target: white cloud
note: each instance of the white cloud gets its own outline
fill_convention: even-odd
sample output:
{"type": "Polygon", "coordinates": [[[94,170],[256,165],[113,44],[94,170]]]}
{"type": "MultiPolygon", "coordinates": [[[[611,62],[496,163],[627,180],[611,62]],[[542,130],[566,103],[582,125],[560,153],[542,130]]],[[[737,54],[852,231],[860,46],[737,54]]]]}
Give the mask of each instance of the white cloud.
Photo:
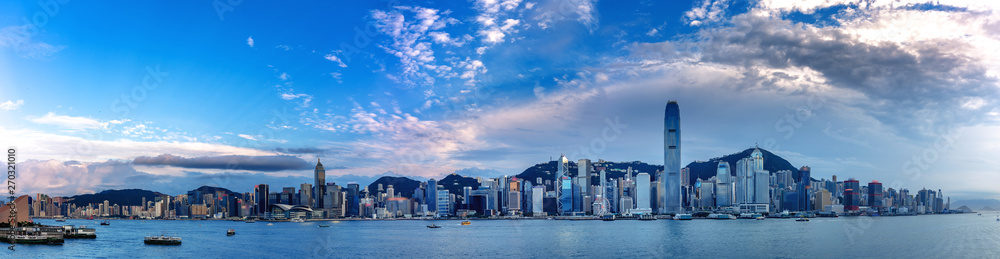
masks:
{"type": "Polygon", "coordinates": [[[238,137],[253,141],[256,141],[257,139],[257,137],[246,134],[237,134],[238,137]]]}
{"type": "Polygon", "coordinates": [[[38,30],[32,25],[20,25],[18,26],[8,26],[0,29],[0,48],[8,48],[15,51],[20,57],[35,59],[46,59],[65,48],[65,46],[56,46],[43,42],[35,40],[32,30],[38,30]]]}
{"type": "Polygon", "coordinates": [[[246,41],[248,46],[253,47],[254,47],[254,39],[252,37],[248,37],[248,39],[246,41]]]}
{"type": "Polygon", "coordinates": [[[332,61],[336,63],[341,67],[342,67],[346,68],[347,66],[341,59],[336,56],[332,54],[328,54],[324,56],[324,58],[330,61],[332,61]]]}
{"type": "Polygon", "coordinates": [[[96,129],[101,128],[102,122],[92,118],[68,116],[64,115],[57,115],[52,112],[48,112],[45,116],[28,119],[31,121],[38,124],[52,125],[60,127],[65,129],[76,130],[96,129]]]}
{"type": "Polygon", "coordinates": [[[8,111],[15,110],[19,109],[23,104],[23,100],[18,100],[14,101],[10,100],[0,103],[0,110],[4,110],[8,111]]]}

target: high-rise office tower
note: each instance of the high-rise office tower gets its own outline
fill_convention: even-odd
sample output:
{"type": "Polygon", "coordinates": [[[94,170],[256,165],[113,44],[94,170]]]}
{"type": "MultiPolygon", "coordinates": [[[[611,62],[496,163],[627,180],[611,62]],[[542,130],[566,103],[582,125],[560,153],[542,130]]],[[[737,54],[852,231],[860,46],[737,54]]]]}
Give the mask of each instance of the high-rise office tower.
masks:
{"type": "Polygon", "coordinates": [[[845,212],[851,211],[855,211],[859,210],[860,196],[860,182],[852,178],[844,182],[844,208],[845,212]]]}
{"type": "Polygon", "coordinates": [[[306,183],[302,183],[301,185],[300,183],[299,198],[298,205],[310,206],[310,207],[314,205],[312,197],[313,197],[312,191],[313,189],[311,184],[306,183]]]}
{"type": "Polygon", "coordinates": [[[437,185],[435,179],[431,178],[433,179],[428,180],[427,184],[426,199],[426,203],[429,211],[433,212],[437,212],[437,185]]]}
{"type": "Polygon", "coordinates": [[[271,203],[269,199],[269,189],[267,184],[260,184],[255,186],[255,195],[257,199],[256,204],[256,213],[259,217],[263,217],[268,210],[271,203]]]}
{"type": "Polygon", "coordinates": [[[881,210],[881,207],[883,207],[882,200],[883,196],[882,183],[874,180],[868,184],[868,206],[874,209],[881,210]]]}
{"type": "Polygon", "coordinates": [[[716,196],[716,206],[723,207],[732,205],[732,188],[730,184],[731,175],[729,166],[728,162],[722,161],[718,165],[716,179],[716,188],[715,192],[716,196]]]}
{"type": "Polygon", "coordinates": [[[314,185],[314,189],[312,197],[315,200],[313,204],[314,208],[323,208],[324,204],[323,197],[326,193],[325,189],[326,185],[325,178],[325,170],[318,157],[317,164],[314,171],[314,178],[315,180],[314,185]]]}
{"type": "Polygon", "coordinates": [[[347,209],[347,213],[346,213],[348,217],[356,217],[361,216],[360,203],[360,188],[359,184],[355,183],[348,183],[347,188],[347,198],[346,196],[347,203],[345,206],[347,209]]]}
{"type": "Polygon", "coordinates": [[[665,108],[664,129],[664,168],[660,182],[662,183],[664,193],[662,208],[664,213],[674,213],[681,212],[680,174],[681,162],[681,148],[679,107],[676,101],[669,101],[665,108]]]}
{"type": "Polygon", "coordinates": [[[568,159],[562,154],[557,162],[557,171],[555,175],[554,183],[557,200],[556,204],[557,212],[565,215],[567,213],[573,211],[572,194],[572,184],[568,174],[568,159]]]}
{"type": "Polygon", "coordinates": [[[798,193],[799,191],[799,208],[802,210],[807,211],[812,208],[810,201],[811,179],[811,170],[809,166],[804,166],[799,169],[798,193]]]}
{"type": "Polygon", "coordinates": [[[644,172],[638,174],[636,178],[637,178],[635,183],[636,187],[636,205],[635,213],[639,213],[646,214],[651,213],[650,202],[650,193],[651,195],[650,186],[650,175],[644,172]]]}

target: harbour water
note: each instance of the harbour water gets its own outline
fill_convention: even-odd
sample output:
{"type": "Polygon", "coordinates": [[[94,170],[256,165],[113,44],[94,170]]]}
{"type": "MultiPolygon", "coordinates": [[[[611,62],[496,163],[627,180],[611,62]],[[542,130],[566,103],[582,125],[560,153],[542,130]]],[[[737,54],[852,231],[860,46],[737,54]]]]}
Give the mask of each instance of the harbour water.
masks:
{"type": "Polygon", "coordinates": [[[808,257],[829,258],[857,257],[898,258],[1000,258],[1000,227],[996,212],[987,214],[935,215],[889,217],[859,217],[815,218],[808,222],[797,222],[791,219],[741,220],[642,221],[634,220],[601,221],[597,220],[473,220],[471,225],[461,226],[461,220],[439,220],[347,221],[275,222],[270,227],[263,221],[252,223],[204,220],[112,220],[110,226],[100,226],[96,220],[69,220],[65,222],[43,219],[35,221],[49,225],[86,225],[97,229],[97,239],[67,239],[63,245],[17,245],[15,252],[5,249],[0,254],[2,258],[66,258],[70,257],[143,258],[382,258],[402,257],[407,258],[504,257],[535,258],[597,257],[608,258],[660,257],[727,258],[739,257],[798,258],[808,257]],[[181,246],[144,245],[143,236],[160,234],[180,236],[184,240],[181,246]],[[237,235],[226,236],[227,229],[235,229],[237,235]],[[443,227],[435,229],[426,228],[431,222],[443,227]],[[326,223],[331,227],[318,227],[326,223]]]}

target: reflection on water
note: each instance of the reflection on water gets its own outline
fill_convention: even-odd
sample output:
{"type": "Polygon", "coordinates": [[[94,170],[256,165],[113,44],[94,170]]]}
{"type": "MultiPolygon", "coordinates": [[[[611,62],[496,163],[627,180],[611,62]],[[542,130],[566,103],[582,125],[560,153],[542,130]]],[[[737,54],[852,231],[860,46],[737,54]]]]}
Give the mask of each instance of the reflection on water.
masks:
{"type": "Polygon", "coordinates": [[[68,220],[64,222],[37,220],[45,225],[87,225],[97,229],[98,238],[91,240],[68,239],[62,246],[38,245],[18,245],[16,251],[4,251],[0,256],[53,257],[79,256],[84,257],[183,257],[196,258],[246,255],[250,258],[269,256],[314,258],[321,257],[481,257],[486,256],[517,257],[647,257],[737,257],[754,256],[777,257],[908,257],[961,257],[1000,258],[1000,223],[991,218],[968,214],[897,217],[861,217],[817,218],[805,223],[782,219],[750,220],[635,221],[501,220],[478,220],[467,226],[460,225],[460,220],[432,221],[443,228],[429,229],[430,221],[409,220],[375,221],[276,222],[270,227],[263,221],[252,224],[229,221],[164,221],[112,220],[111,226],[101,226],[86,220],[68,220]],[[173,247],[143,245],[143,235],[176,235],[183,238],[183,245],[173,247]],[[237,235],[227,237],[226,230],[235,228],[237,235]]]}

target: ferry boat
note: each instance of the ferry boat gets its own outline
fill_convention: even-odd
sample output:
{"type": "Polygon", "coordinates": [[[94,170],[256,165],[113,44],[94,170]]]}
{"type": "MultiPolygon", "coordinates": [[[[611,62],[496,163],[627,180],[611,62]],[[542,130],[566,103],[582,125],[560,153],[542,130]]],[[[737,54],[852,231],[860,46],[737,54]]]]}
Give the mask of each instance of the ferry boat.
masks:
{"type": "Polygon", "coordinates": [[[292,219],[291,222],[295,222],[300,223],[305,222],[304,219],[300,218],[294,218],[296,219],[292,219]]]}
{"type": "Polygon", "coordinates": [[[96,238],[96,233],[95,229],[91,228],[85,228],[87,227],[82,225],[77,228],[70,225],[66,225],[68,226],[63,226],[64,238],[96,238]]]}
{"type": "Polygon", "coordinates": [[[692,220],[693,218],[691,214],[677,214],[672,218],[675,220],[692,220]]]}
{"type": "Polygon", "coordinates": [[[330,227],[330,225],[319,225],[319,227],[330,227]]]}
{"type": "Polygon", "coordinates": [[[181,237],[174,237],[166,236],[160,235],[162,236],[148,236],[144,238],[144,244],[163,245],[181,245],[181,237]]]}
{"type": "Polygon", "coordinates": [[[432,223],[433,224],[426,226],[429,228],[441,228],[441,226],[436,225],[432,223]]]}
{"type": "Polygon", "coordinates": [[[234,229],[229,229],[227,232],[227,236],[232,236],[236,234],[234,229]]]}
{"type": "Polygon", "coordinates": [[[809,221],[809,219],[804,217],[803,217],[799,217],[801,218],[798,218],[794,221],[803,222],[809,221]]]}
{"type": "Polygon", "coordinates": [[[256,222],[252,219],[248,219],[244,222],[247,223],[254,223],[256,222]]]}
{"type": "Polygon", "coordinates": [[[613,221],[615,220],[615,216],[613,215],[606,215],[602,217],[602,220],[605,221],[613,221]]]}
{"type": "Polygon", "coordinates": [[[469,221],[465,221],[461,222],[461,225],[471,225],[471,222],[469,221]]]}
{"type": "Polygon", "coordinates": [[[63,222],[67,221],[63,218],[59,218],[54,220],[57,222],[63,222]]]}
{"type": "Polygon", "coordinates": [[[725,220],[730,219],[736,219],[736,217],[732,215],[728,214],[711,214],[707,216],[710,219],[721,219],[725,220]]]}
{"type": "Polygon", "coordinates": [[[643,221],[649,221],[656,220],[656,218],[654,215],[648,214],[643,214],[638,216],[638,220],[643,221]]]}
{"type": "Polygon", "coordinates": [[[760,216],[756,217],[756,220],[765,220],[765,217],[763,216],[760,216]]]}
{"type": "Polygon", "coordinates": [[[99,224],[101,225],[110,225],[110,221],[106,220],[104,220],[104,221],[99,224]]]}
{"type": "Polygon", "coordinates": [[[28,244],[49,244],[50,240],[44,236],[32,235],[15,235],[11,238],[13,243],[28,244]]]}

